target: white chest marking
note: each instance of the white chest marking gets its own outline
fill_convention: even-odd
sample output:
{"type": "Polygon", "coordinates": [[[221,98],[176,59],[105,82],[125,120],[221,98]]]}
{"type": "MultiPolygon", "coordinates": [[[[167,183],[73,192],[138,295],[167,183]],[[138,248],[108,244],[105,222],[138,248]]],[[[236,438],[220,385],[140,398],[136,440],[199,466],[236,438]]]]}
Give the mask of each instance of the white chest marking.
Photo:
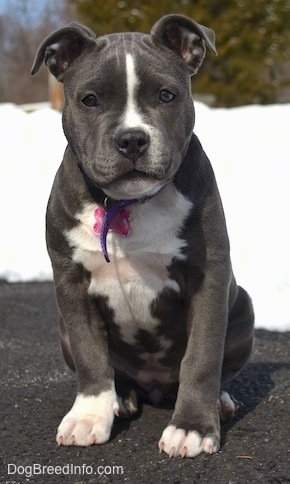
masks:
{"type": "Polygon", "coordinates": [[[158,295],[167,287],[179,293],[180,288],[176,281],[170,278],[167,269],[173,258],[183,259],[182,248],[186,245],[185,241],[177,236],[191,208],[192,204],[172,185],[167,185],[157,196],[146,203],[133,206],[131,212],[131,226],[132,232],[128,239],[114,233],[108,233],[108,249],[111,262],[107,264],[101,251],[100,240],[93,232],[95,205],[88,204],[76,217],[81,223],[65,234],[69,243],[73,248],[73,260],[82,264],[91,274],[89,294],[107,297],[110,307],[114,310],[115,321],[120,327],[122,338],[130,344],[134,344],[138,329],[144,329],[154,333],[159,321],[152,316],[151,305],[158,295]]]}

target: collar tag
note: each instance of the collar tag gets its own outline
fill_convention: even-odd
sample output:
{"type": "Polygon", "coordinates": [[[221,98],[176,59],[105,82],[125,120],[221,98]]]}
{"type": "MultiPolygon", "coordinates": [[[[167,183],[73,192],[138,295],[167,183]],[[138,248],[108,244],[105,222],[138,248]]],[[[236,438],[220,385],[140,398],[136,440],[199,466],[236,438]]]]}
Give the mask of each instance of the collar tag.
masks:
{"type": "Polygon", "coordinates": [[[107,247],[107,235],[109,231],[116,233],[124,237],[128,237],[131,233],[130,219],[131,213],[127,207],[139,201],[138,199],[122,200],[115,202],[108,210],[108,201],[106,198],[104,204],[106,209],[101,207],[96,209],[94,213],[95,219],[94,230],[95,234],[100,236],[100,240],[102,251],[106,261],[110,263],[107,247]]]}
{"type": "MultiPolygon", "coordinates": [[[[130,222],[130,218],[131,214],[129,209],[121,209],[112,222],[110,226],[108,231],[114,232],[119,234],[125,237],[129,236],[131,232],[130,222]]],[[[94,213],[96,221],[94,227],[94,231],[97,235],[101,235],[102,231],[104,225],[108,223],[107,221],[108,217],[108,212],[103,208],[97,208],[94,213]]]]}
{"type": "Polygon", "coordinates": [[[131,213],[128,207],[136,203],[145,203],[158,194],[160,190],[156,194],[145,197],[133,199],[112,201],[107,196],[104,201],[104,208],[100,207],[95,210],[94,215],[96,221],[93,228],[95,234],[100,236],[100,241],[103,254],[106,261],[110,263],[107,247],[107,235],[109,231],[116,233],[124,237],[128,237],[131,233],[130,218],[131,213]]]}

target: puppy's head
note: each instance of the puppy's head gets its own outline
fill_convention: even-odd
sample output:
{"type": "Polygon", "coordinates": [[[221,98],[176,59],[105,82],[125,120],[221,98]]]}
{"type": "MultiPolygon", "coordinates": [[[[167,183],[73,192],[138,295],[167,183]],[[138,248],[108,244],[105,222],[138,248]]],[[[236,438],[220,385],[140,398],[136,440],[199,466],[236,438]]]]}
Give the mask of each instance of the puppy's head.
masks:
{"type": "Polygon", "coordinates": [[[194,124],[194,110],[191,96],[190,77],[196,73],[205,56],[206,45],[216,54],[213,31],[185,17],[178,15],[170,15],[162,18],[153,28],[150,35],[136,33],[114,34],[98,37],[90,30],[76,23],[72,23],[48,36],[39,47],[31,73],[36,74],[44,60],[51,73],[64,84],[65,102],[63,117],[64,131],[71,149],[87,176],[113,198],[130,198],[151,195],[173,178],[188,148],[194,124]]]}

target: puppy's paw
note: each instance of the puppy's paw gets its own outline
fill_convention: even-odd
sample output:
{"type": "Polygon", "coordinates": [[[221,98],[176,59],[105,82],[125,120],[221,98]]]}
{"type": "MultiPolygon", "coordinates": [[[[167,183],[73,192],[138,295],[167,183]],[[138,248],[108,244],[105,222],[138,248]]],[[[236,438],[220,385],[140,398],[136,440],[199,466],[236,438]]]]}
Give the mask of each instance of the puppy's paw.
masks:
{"type": "Polygon", "coordinates": [[[240,403],[231,396],[225,391],[222,391],[219,398],[218,403],[218,409],[221,421],[224,422],[228,420],[233,417],[240,406],[240,403]]]}
{"type": "Polygon", "coordinates": [[[72,446],[88,446],[94,444],[101,444],[107,442],[110,436],[114,418],[114,415],[118,413],[119,407],[114,391],[109,390],[104,392],[97,396],[92,396],[78,395],[72,408],[68,414],[63,419],[58,429],[56,440],[59,445],[72,446]]]}
{"type": "Polygon", "coordinates": [[[119,408],[115,415],[121,419],[126,419],[130,418],[135,414],[136,414],[138,409],[137,398],[136,392],[132,389],[129,394],[127,396],[123,397],[118,395],[117,400],[118,400],[119,408]]]}
{"type": "Polygon", "coordinates": [[[177,456],[193,458],[203,452],[210,454],[217,452],[219,450],[220,440],[219,436],[210,434],[206,435],[203,437],[195,430],[187,432],[184,430],[173,425],[170,425],[164,430],[158,445],[160,453],[164,452],[170,456],[168,457],[175,457],[177,456]]]}
{"type": "Polygon", "coordinates": [[[112,423],[105,418],[99,416],[97,417],[93,415],[76,415],[75,417],[71,416],[66,416],[61,423],[58,429],[57,438],[56,438],[58,445],[75,446],[88,446],[94,444],[101,444],[107,442],[110,436],[112,423]]]}

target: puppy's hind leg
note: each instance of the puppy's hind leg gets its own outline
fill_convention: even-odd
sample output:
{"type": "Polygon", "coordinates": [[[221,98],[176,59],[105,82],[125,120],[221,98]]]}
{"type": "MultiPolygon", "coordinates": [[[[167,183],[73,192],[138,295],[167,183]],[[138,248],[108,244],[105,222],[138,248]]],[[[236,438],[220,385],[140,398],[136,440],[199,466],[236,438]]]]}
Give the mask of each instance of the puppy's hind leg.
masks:
{"type": "MultiPolygon", "coordinates": [[[[222,373],[222,384],[232,379],[237,376],[246,364],[250,357],[252,351],[254,338],[254,315],[252,303],[250,298],[245,290],[238,286],[237,296],[234,304],[229,314],[228,325],[226,337],[222,373]]],[[[239,403],[225,391],[221,391],[218,403],[218,407],[221,421],[225,421],[234,416],[239,407],[239,403]]]]}
{"type": "Polygon", "coordinates": [[[226,336],[222,372],[222,384],[232,379],[238,375],[249,359],[253,348],[254,332],[254,315],[252,303],[250,298],[245,290],[238,286],[237,296],[234,304],[229,313],[227,332],[226,336]]]}

